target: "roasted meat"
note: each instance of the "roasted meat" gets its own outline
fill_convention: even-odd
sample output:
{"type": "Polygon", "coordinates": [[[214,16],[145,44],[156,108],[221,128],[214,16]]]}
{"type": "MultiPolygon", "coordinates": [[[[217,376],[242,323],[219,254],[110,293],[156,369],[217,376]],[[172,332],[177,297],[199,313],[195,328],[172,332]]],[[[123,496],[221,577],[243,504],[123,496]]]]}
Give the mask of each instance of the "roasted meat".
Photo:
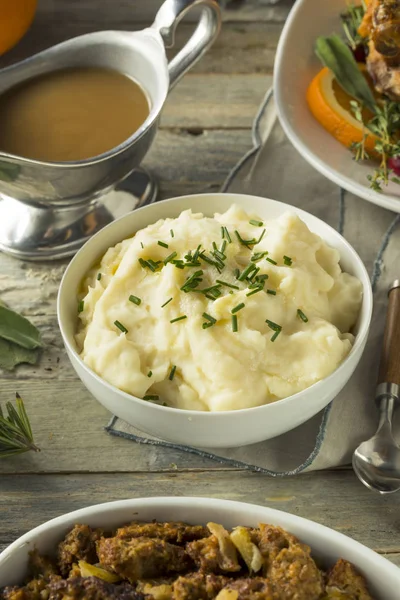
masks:
{"type": "Polygon", "coordinates": [[[329,573],[326,586],[326,590],[328,594],[328,600],[331,599],[340,598],[340,596],[334,594],[338,592],[346,595],[344,596],[350,600],[373,600],[368,590],[365,580],[352,564],[340,558],[329,573]]]}
{"type": "Polygon", "coordinates": [[[85,578],[79,577],[75,577],[65,580],[61,580],[49,585],[49,592],[48,600],[145,600],[145,596],[135,590],[133,586],[127,583],[123,583],[118,585],[105,582],[95,577],[89,577],[85,578]]]}
{"type": "Polygon", "coordinates": [[[389,60],[384,58],[376,49],[372,39],[368,42],[369,52],[366,60],[367,64],[367,68],[373,82],[375,89],[380,93],[385,94],[395,101],[400,101],[400,66],[392,66],[389,60]]]}
{"type": "Polygon", "coordinates": [[[157,577],[170,573],[186,572],[192,565],[190,558],[182,547],[176,546],[162,540],[151,538],[140,538],[126,539],[115,537],[100,539],[97,543],[97,552],[101,565],[132,583],[142,579],[157,577]]]}
{"type": "Polygon", "coordinates": [[[36,549],[30,552],[29,561],[30,571],[35,578],[43,578],[47,580],[54,576],[59,575],[59,571],[54,561],[48,557],[41,555],[36,549]]]}
{"type": "Polygon", "coordinates": [[[181,544],[206,537],[210,535],[209,530],[205,527],[198,525],[194,526],[179,522],[167,522],[163,523],[157,522],[146,523],[134,522],[117,530],[116,536],[122,538],[135,538],[139,537],[152,538],[158,538],[173,544],[181,544]]]}
{"type": "Polygon", "coordinates": [[[377,91],[387,95],[396,101],[400,101],[400,0],[370,0],[362,22],[359,28],[359,32],[362,37],[367,38],[369,51],[366,60],[368,70],[377,91]]]}
{"type": "Polygon", "coordinates": [[[59,545],[57,554],[58,560],[58,564],[61,574],[65,577],[68,575],[74,563],[76,563],[80,560],[90,563],[94,563],[98,562],[96,552],[96,542],[104,533],[100,530],[92,530],[89,526],[78,524],[69,532],[65,538],[59,545]]]}

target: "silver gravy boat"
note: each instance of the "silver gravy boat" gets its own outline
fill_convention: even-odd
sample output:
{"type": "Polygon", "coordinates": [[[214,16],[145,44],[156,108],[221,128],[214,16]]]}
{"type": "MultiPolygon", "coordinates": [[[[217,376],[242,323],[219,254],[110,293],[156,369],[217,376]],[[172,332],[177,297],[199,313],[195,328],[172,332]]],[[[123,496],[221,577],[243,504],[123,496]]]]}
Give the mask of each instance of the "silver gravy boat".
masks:
{"type": "Polygon", "coordinates": [[[137,169],[149,149],[157,131],[161,111],[169,91],[192,65],[206,52],[218,35],[221,21],[219,8],[216,0],[166,0],[159,10],[152,27],[136,32],[105,31],[80,36],[55,46],[19,63],[0,71],[0,94],[13,86],[33,77],[59,69],[76,66],[97,66],[117,70],[135,79],[147,93],[151,107],[149,116],[140,128],[126,141],[109,151],[93,158],[74,162],[47,162],[28,159],[0,152],[0,250],[26,260],[52,260],[72,255],[92,235],[107,224],[136,207],[141,200],[152,201],[155,197],[155,190],[144,170],[137,169]],[[174,34],[176,26],[189,10],[195,7],[202,8],[197,28],[189,40],[168,65],[164,48],[174,46],[174,34]],[[115,193],[117,187],[130,193],[115,193]]]}

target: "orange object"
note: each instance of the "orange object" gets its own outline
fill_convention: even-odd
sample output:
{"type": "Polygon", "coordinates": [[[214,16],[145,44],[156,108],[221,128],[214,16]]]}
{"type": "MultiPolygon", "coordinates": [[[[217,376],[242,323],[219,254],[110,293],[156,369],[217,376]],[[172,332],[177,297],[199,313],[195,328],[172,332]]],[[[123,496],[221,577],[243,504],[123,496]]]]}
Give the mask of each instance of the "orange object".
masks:
{"type": "MultiPolygon", "coordinates": [[[[353,143],[361,142],[366,131],[364,131],[362,125],[352,114],[350,103],[354,99],[343,90],[336,81],[332,72],[325,66],[314,78],[308,88],[307,93],[307,101],[310,109],[314,116],[325,129],[340,142],[348,148],[353,143]]],[[[365,149],[369,154],[376,155],[374,145],[377,138],[373,134],[368,133],[365,143],[365,149]]],[[[369,110],[364,110],[363,115],[365,119],[371,118],[372,114],[369,110]]]]}
{"type": "Polygon", "coordinates": [[[37,0],[0,0],[0,55],[13,47],[25,34],[29,28],[33,20],[35,13],[37,4],[37,0]]]}

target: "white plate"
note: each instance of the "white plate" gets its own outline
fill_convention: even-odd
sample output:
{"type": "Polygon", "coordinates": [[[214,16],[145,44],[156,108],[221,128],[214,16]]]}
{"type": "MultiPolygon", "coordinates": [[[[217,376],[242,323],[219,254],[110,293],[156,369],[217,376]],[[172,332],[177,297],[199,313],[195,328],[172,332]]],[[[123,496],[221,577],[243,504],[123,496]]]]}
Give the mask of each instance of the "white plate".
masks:
{"type": "Polygon", "coordinates": [[[84,523],[94,527],[114,528],[132,520],[148,520],[156,519],[162,521],[180,520],[196,524],[212,521],[220,523],[229,528],[239,525],[257,526],[261,522],[278,525],[295,535],[312,548],[313,556],[320,561],[324,568],[329,568],[340,557],[352,562],[366,578],[371,592],[377,600],[398,600],[400,585],[400,569],[368,548],[340,533],[311,521],[277,510],[255,505],[216,499],[202,498],[185,498],[162,497],[120,501],[97,505],[66,514],[50,521],[34,529],[17,540],[0,555],[0,587],[20,583],[26,574],[28,554],[35,546],[42,553],[53,553],[56,546],[75,523],[84,523]]]}
{"type": "Polygon", "coordinates": [[[400,185],[392,183],[381,193],[371,190],[366,175],[373,173],[373,165],[357,163],[353,160],[350,151],[338,142],[315,120],[308,107],[306,100],[306,90],[313,77],[322,67],[314,52],[315,42],[318,36],[342,32],[339,14],[346,8],[346,0],[297,0],[286,22],[279,42],[275,64],[274,83],[274,91],[279,119],[286,134],[294,146],[311,165],[330,180],[347,190],[373,203],[400,213],[400,185]]]}

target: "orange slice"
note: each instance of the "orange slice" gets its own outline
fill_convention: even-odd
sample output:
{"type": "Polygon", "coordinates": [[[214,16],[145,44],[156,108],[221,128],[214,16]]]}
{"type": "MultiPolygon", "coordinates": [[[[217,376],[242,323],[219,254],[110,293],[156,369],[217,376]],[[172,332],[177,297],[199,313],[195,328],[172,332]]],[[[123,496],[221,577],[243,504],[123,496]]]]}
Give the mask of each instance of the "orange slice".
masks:
{"type": "MultiPolygon", "coordinates": [[[[341,143],[347,147],[350,147],[352,143],[361,142],[366,131],[358,120],[353,116],[350,103],[354,99],[343,90],[336,81],[332,72],[325,66],[314,78],[310,84],[307,91],[307,101],[311,111],[314,116],[325,129],[341,143]]],[[[365,143],[366,152],[372,155],[377,154],[374,148],[375,142],[377,138],[373,134],[368,133],[365,143]]],[[[373,114],[366,110],[362,112],[365,119],[371,118],[373,114]]]]}

